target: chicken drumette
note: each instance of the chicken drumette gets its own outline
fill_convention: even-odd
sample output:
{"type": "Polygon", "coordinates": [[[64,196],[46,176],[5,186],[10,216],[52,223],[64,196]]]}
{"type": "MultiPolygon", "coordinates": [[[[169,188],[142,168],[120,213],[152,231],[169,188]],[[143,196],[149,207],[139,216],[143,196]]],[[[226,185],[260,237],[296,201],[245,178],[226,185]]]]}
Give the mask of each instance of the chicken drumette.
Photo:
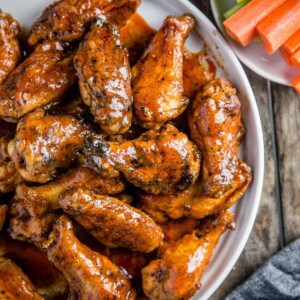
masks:
{"type": "Polygon", "coordinates": [[[78,74],[81,94],[85,104],[89,106],[96,120],[100,125],[103,131],[108,134],[119,134],[128,130],[131,124],[132,114],[131,107],[132,103],[131,80],[131,75],[127,51],[121,44],[119,31],[116,26],[105,23],[99,18],[92,27],[91,31],[87,34],[81,43],[74,59],[75,66],[78,74]]]}
{"type": "Polygon", "coordinates": [[[190,233],[185,235],[181,238],[173,245],[166,249],[159,258],[153,261],[142,270],[143,289],[145,294],[151,299],[167,300],[170,299],[190,299],[200,287],[200,280],[209,262],[221,234],[229,228],[234,228],[233,215],[229,212],[224,212],[216,217],[211,217],[202,221],[198,228],[190,233]]]}
{"type": "Polygon", "coordinates": [[[193,17],[189,15],[185,15],[180,17],[169,16],[164,22],[163,26],[156,34],[147,49],[132,70],[133,83],[134,109],[137,117],[141,126],[145,128],[155,129],[162,125],[169,120],[173,119],[180,115],[187,107],[189,100],[183,96],[183,52],[185,39],[193,28],[195,23],[193,17]]]}
{"type": "Polygon", "coordinates": [[[37,108],[52,104],[60,98],[73,84],[76,78],[76,72],[73,63],[73,54],[64,44],[57,42],[47,42],[38,46],[35,51],[13,70],[8,76],[4,82],[0,87],[0,117],[11,122],[17,122],[23,116],[37,108]]]}
{"type": "Polygon", "coordinates": [[[189,140],[187,136],[168,123],[159,129],[148,131],[143,134],[137,139],[120,143],[110,142],[94,139],[90,140],[85,154],[89,163],[95,167],[100,172],[112,177],[118,170],[134,185],[154,194],[169,194],[187,189],[193,183],[197,180],[199,174],[200,164],[200,157],[197,147],[189,140]]]}
{"type": "Polygon", "coordinates": [[[35,288],[27,276],[23,273],[21,269],[10,260],[2,257],[0,257],[0,294],[1,294],[0,298],[6,300],[40,300],[45,299],[36,292],[35,288]]]}
{"type": "Polygon", "coordinates": [[[21,51],[19,41],[20,28],[18,22],[14,20],[10,14],[4,13],[0,8],[0,84],[2,84],[5,79],[10,72],[14,69],[19,62],[21,57],[21,51]]]}
{"type": "Polygon", "coordinates": [[[52,179],[56,176],[57,169],[69,167],[77,156],[77,152],[83,147],[86,128],[75,118],[71,116],[57,116],[45,115],[44,110],[37,110],[20,121],[17,127],[17,132],[15,138],[12,143],[12,159],[22,177],[29,181],[44,183],[52,179]]]}
{"type": "Polygon", "coordinates": [[[189,125],[192,138],[200,149],[203,156],[200,181],[183,192],[177,193],[171,196],[143,194],[140,196],[142,208],[154,216],[158,219],[163,220],[165,214],[172,218],[179,218],[183,216],[188,216],[196,218],[202,218],[228,208],[244,194],[252,179],[251,169],[238,156],[238,147],[244,131],[241,119],[241,106],[235,90],[229,82],[224,78],[219,78],[205,85],[194,100],[189,111],[189,125]]]}
{"type": "Polygon", "coordinates": [[[113,263],[106,257],[98,253],[93,251],[89,248],[81,243],[74,235],[72,223],[66,216],[61,216],[55,224],[53,232],[49,236],[48,258],[53,262],[59,270],[61,270],[69,282],[71,291],[71,297],[78,297],[75,299],[122,299],[127,300],[135,298],[135,293],[130,284],[129,280],[120,268],[113,263]]]}
{"type": "Polygon", "coordinates": [[[91,22],[97,17],[106,18],[111,23],[121,26],[125,23],[130,16],[138,7],[141,1],[139,0],[59,0],[48,6],[38,20],[31,26],[31,34],[28,41],[30,45],[34,45],[44,40],[59,40],[71,42],[81,39],[88,30],[91,22]]]}

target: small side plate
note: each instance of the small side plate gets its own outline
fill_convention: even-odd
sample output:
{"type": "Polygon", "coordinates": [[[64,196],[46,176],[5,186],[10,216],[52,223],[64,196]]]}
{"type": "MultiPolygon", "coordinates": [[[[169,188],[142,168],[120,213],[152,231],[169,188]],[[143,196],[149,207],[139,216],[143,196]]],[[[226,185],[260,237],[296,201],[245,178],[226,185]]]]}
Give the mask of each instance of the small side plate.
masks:
{"type": "Polygon", "coordinates": [[[224,18],[223,17],[224,12],[233,7],[236,2],[235,0],[210,0],[211,6],[216,23],[222,33],[227,40],[238,57],[246,66],[259,75],[267,79],[280,84],[291,86],[291,81],[298,75],[300,75],[300,70],[295,67],[288,66],[285,62],[280,52],[278,50],[274,55],[269,55],[264,52],[263,47],[261,43],[252,42],[251,44],[246,47],[240,46],[239,44],[229,37],[223,25],[224,18]]]}

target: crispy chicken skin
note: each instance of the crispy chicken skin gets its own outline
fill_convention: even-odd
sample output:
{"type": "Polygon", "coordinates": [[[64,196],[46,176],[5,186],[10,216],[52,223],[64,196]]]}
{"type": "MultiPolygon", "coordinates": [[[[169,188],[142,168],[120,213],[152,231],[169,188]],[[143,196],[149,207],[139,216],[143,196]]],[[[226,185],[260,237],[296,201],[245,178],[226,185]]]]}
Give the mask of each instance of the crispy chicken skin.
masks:
{"type": "Polygon", "coordinates": [[[122,26],[139,5],[141,0],[61,0],[53,3],[46,8],[38,20],[31,26],[31,33],[28,42],[30,45],[34,45],[44,40],[58,40],[72,42],[81,39],[88,30],[90,26],[90,24],[96,17],[107,18],[110,23],[115,23],[120,26],[122,26]],[[118,14],[114,11],[117,10],[118,14]]]}
{"type": "Polygon", "coordinates": [[[44,110],[37,110],[20,121],[17,127],[17,131],[14,142],[15,144],[12,153],[12,159],[23,178],[29,181],[44,183],[54,178],[58,168],[65,168],[70,166],[77,156],[77,151],[81,149],[84,145],[85,127],[77,120],[71,116],[57,116],[45,115],[44,110]]]}
{"type": "Polygon", "coordinates": [[[109,247],[123,247],[142,252],[151,252],[161,243],[163,236],[161,229],[150,217],[137,209],[117,199],[108,196],[100,195],[84,190],[81,189],[71,192],[61,198],[59,202],[62,208],[67,214],[71,216],[82,226],[98,240],[103,244],[109,247]]]}
{"type": "Polygon", "coordinates": [[[0,257],[0,289],[1,299],[14,300],[40,300],[45,299],[36,292],[35,288],[27,276],[23,273],[21,269],[10,260],[2,257],[0,257]]]}
{"type": "Polygon", "coordinates": [[[90,140],[86,152],[90,164],[97,168],[99,172],[112,172],[111,169],[121,171],[126,179],[136,186],[141,188],[148,192],[155,194],[171,194],[177,191],[181,191],[186,189],[197,180],[199,174],[200,164],[200,158],[198,150],[185,134],[180,132],[169,123],[159,129],[148,131],[135,140],[128,141],[121,143],[105,142],[96,139],[90,140]]]}
{"type": "Polygon", "coordinates": [[[170,16],[166,18],[161,28],[155,35],[147,49],[132,70],[133,83],[132,81],[134,104],[134,110],[141,126],[145,128],[154,129],[159,127],[169,120],[173,119],[180,115],[186,108],[189,102],[187,98],[183,97],[183,52],[185,40],[193,28],[195,22],[192,16],[188,15],[184,15],[180,17],[170,16]]]}
{"type": "Polygon", "coordinates": [[[76,78],[76,73],[73,64],[73,54],[62,43],[56,42],[47,42],[37,47],[35,51],[13,70],[8,76],[4,82],[0,87],[0,117],[7,121],[16,122],[23,116],[36,109],[53,103],[59,99],[73,84],[76,78]]]}
{"type": "Polygon", "coordinates": [[[185,191],[167,197],[160,195],[141,194],[140,199],[142,201],[141,206],[147,212],[154,215],[156,219],[163,220],[165,214],[172,218],[179,218],[185,216],[189,216],[195,218],[202,218],[228,208],[235,202],[243,196],[252,179],[251,168],[239,159],[238,154],[238,147],[244,131],[241,119],[241,106],[235,90],[229,82],[224,78],[219,78],[204,86],[195,98],[189,111],[189,125],[192,138],[200,150],[203,156],[200,181],[185,191]]]}
{"type": "Polygon", "coordinates": [[[163,253],[161,257],[153,261],[142,270],[143,289],[145,294],[151,299],[190,299],[200,287],[200,280],[209,262],[221,234],[229,228],[233,228],[233,215],[229,212],[222,212],[219,216],[210,218],[201,222],[200,227],[191,233],[185,235],[163,253]]]}
{"type": "Polygon", "coordinates": [[[79,79],[79,84],[82,97],[86,105],[90,107],[95,119],[100,125],[103,131],[110,135],[123,133],[127,131],[131,125],[132,113],[131,108],[132,102],[131,79],[131,73],[126,49],[121,44],[119,31],[117,27],[108,23],[104,23],[99,18],[92,27],[91,31],[87,34],[81,43],[74,59],[74,63],[76,68],[79,79]]]}
{"type": "Polygon", "coordinates": [[[15,189],[16,185],[22,182],[22,178],[18,171],[16,169],[15,165],[12,161],[10,156],[8,152],[8,146],[11,139],[11,137],[9,136],[2,136],[4,137],[0,137],[0,192],[3,193],[7,193],[12,191],[15,189]]]}
{"type": "Polygon", "coordinates": [[[69,282],[72,295],[81,299],[89,300],[96,299],[122,299],[127,300],[135,298],[135,293],[132,289],[129,280],[118,266],[114,264],[106,257],[92,250],[80,242],[75,236],[73,230],[73,226],[69,218],[65,216],[61,216],[55,224],[53,232],[49,235],[50,243],[47,251],[49,259],[55,264],[57,268],[61,270],[69,282]]]}
{"type": "Polygon", "coordinates": [[[21,58],[21,51],[19,41],[20,28],[18,22],[14,20],[10,14],[3,12],[0,8],[0,84],[2,84],[5,79],[10,72],[16,67],[19,62],[21,58]]]}

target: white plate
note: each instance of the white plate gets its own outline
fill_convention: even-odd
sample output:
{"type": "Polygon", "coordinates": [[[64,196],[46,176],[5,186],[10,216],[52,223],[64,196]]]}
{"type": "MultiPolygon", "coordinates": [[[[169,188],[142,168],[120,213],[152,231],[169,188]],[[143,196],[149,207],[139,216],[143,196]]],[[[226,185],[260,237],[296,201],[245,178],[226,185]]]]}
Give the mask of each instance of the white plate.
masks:
{"type": "MultiPolygon", "coordinates": [[[[239,92],[239,96],[242,103],[243,121],[247,131],[241,150],[241,156],[253,169],[254,180],[242,200],[237,203],[232,209],[236,214],[236,219],[237,229],[233,232],[228,232],[222,237],[213,257],[210,265],[202,280],[202,288],[196,296],[197,299],[208,299],[219,286],[226,277],[236,262],[244,247],[252,229],[257,212],[260,200],[263,180],[264,162],[264,153],[262,131],[260,119],[254,96],[247,78],[238,60],[231,49],[209,20],[194,6],[186,0],[144,0],[139,10],[140,14],[155,28],[159,28],[166,16],[170,14],[180,15],[186,12],[192,13],[195,17],[197,21],[197,30],[211,49],[214,56],[223,66],[228,78],[232,82],[239,92]]],[[[15,18],[20,21],[22,25],[29,26],[40,14],[44,7],[51,1],[47,0],[1,0],[0,8],[8,12],[12,13],[15,18]]],[[[190,49],[196,50],[202,47],[202,43],[195,33],[188,41],[188,45],[190,49]]],[[[219,70],[220,74],[224,71],[219,70]]]]}
{"type": "Polygon", "coordinates": [[[236,0],[210,0],[211,6],[215,20],[219,28],[225,37],[232,47],[239,59],[248,67],[253,71],[263,77],[274,82],[285,85],[291,86],[291,81],[298,75],[300,75],[300,70],[293,66],[288,66],[285,62],[280,52],[276,51],[273,55],[269,55],[264,52],[262,44],[253,42],[246,47],[241,46],[228,35],[223,24],[223,13],[225,12],[236,4],[236,0]]]}

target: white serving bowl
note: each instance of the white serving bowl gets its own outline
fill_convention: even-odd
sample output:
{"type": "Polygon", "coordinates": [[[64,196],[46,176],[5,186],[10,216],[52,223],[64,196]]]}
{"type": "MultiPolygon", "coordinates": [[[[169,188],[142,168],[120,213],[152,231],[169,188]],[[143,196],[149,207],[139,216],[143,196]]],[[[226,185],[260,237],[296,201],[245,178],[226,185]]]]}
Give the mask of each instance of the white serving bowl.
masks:
{"type": "Polygon", "coordinates": [[[236,0],[210,0],[211,6],[215,20],[219,28],[226,39],[230,44],[234,51],[238,57],[246,66],[259,75],[271,81],[284,85],[291,86],[291,82],[294,78],[300,74],[299,69],[294,66],[288,66],[285,61],[280,52],[281,51],[277,51],[272,55],[265,54],[262,44],[253,42],[246,47],[241,46],[228,35],[223,24],[223,20],[222,16],[224,12],[225,12],[235,4],[236,4],[236,0]]]}
{"type": "MultiPolygon", "coordinates": [[[[262,130],[259,114],[254,96],[247,78],[241,65],[230,47],[217,30],[212,24],[196,7],[186,0],[144,0],[138,11],[152,27],[158,29],[167,15],[180,15],[184,13],[189,13],[193,14],[197,21],[196,29],[212,52],[211,53],[223,68],[218,70],[219,74],[224,74],[233,83],[237,90],[242,104],[242,115],[244,124],[247,131],[240,151],[242,159],[246,161],[253,169],[253,181],[243,198],[230,210],[235,211],[237,230],[228,232],[222,236],[209,266],[202,279],[202,289],[196,294],[195,299],[208,299],[216,290],[226,277],[238,259],[247,241],[254,223],[260,200],[263,182],[264,164],[264,152],[262,130]]],[[[1,0],[0,7],[3,11],[9,12],[24,26],[29,27],[32,22],[39,16],[44,8],[52,1],[46,0],[1,0]]],[[[204,44],[194,32],[188,40],[187,45],[190,49],[195,51],[200,49],[204,44]]]]}

